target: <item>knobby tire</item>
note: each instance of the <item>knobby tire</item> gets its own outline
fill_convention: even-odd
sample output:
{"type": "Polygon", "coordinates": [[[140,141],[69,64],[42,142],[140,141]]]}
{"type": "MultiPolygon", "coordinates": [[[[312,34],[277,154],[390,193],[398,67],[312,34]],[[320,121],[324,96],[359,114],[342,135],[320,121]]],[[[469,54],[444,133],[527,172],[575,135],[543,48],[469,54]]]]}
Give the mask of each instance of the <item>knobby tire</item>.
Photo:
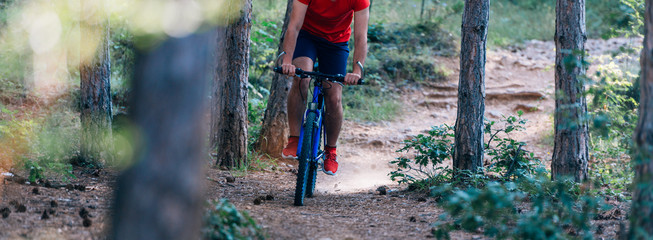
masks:
{"type": "MultiPolygon", "coordinates": [[[[309,164],[309,171],[307,183],[307,189],[305,195],[306,197],[311,198],[314,196],[314,192],[316,184],[316,179],[318,166],[318,162],[317,159],[312,159],[315,161],[310,161],[309,164]]],[[[318,144],[318,145],[322,143],[323,131],[323,124],[322,127],[313,130],[314,134],[319,134],[318,141],[317,143],[312,143],[314,144],[318,144]]],[[[311,158],[313,158],[321,153],[321,149],[319,148],[322,146],[318,146],[318,150],[317,154],[315,153],[312,154],[311,158]]],[[[315,123],[314,126],[316,126],[315,123]]]]}
{"type": "Polygon", "coordinates": [[[315,188],[317,171],[318,165],[317,161],[310,161],[309,164],[308,174],[307,183],[307,187],[305,195],[306,197],[311,198],[314,196],[314,192],[315,188]]]}
{"type": "Polygon", "coordinates": [[[307,115],[303,131],[304,134],[302,143],[301,150],[298,160],[299,164],[297,175],[297,179],[294,203],[295,206],[304,206],[304,199],[307,193],[307,185],[309,174],[309,165],[311,156],[312,148],[312,141],[316,118],[316,114],[313,112],[309,112],[307,115]]]}

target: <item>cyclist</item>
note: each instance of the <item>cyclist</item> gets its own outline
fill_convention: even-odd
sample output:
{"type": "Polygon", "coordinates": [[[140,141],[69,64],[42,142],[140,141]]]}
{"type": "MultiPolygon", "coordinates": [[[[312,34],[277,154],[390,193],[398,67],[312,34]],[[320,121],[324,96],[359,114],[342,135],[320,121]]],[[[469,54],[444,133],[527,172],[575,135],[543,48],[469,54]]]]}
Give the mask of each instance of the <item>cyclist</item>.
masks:
{"type": "MultiPolygon", "coordinates": [[[[362,70],[354,63],[359,62],[364,65],[367,52],[367,27],[369,19],[369,0],[294,0],[288,27],[284,37],[283,50],[289,54],[284,55],[281,66],[285,74],[294,76],[296,67],[308,71],[313,71],[314,62],[319,61],[319,71],[328,74],[345,74],[344,84],[356,84],[361,77],[362,70]],[[346,67],[349,54],[348,42],[352,33],[351,25],[353,21],[354,48],[352,72],[346,74],[346,67]]],[[[325,82],[324,92],[326,109],[325,118],[326,142],[323,170],[326,174],[335,175],[338,168],[336,146],[343,119],[343,111],[341,102],[342,85],[325,82]]],[[[305,112],[309,82],[308,78],[301,79],[295,76],[289,93],[287,106],[290,135],[287,146],[283,150],[281,155],[285,158],[296,158],[303,113],[305,112]]]]}

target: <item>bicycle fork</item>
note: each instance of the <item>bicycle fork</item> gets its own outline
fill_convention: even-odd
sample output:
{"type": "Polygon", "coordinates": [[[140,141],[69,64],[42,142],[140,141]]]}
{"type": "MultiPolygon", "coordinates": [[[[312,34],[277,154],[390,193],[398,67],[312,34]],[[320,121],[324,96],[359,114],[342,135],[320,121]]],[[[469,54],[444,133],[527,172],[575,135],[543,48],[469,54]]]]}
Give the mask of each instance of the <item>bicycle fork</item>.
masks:
{"type": "MultiPolygon", "coordinates": [[[[322,139],[323,121],[323,110],[324,106],[322,93],[320,91],[317,85],[314,90],[314,94],[313,101],[309,104],[307,109],[303,117],[302,122],[304,124],[314,124],[314,131],[311,135],[313,136],[312,145],[311,157],[309,161],[317,162],[319,167],[321,168],[324,156],[324,152],[320,150],[320,144],[326,144],[326,137],[322,139]],[[309,112],[314,112],[317,116],[316,121],[312,123],[306,123],[306,117],[309,112]],[[324,142],[319,141],[324,139],[324,142]]],[[[304,131],[304,126],[300,130],[299,143],[302,143],[305,134],[304,131]]],[[[299,144],[297,151],[298,157],[301,152],[302,144],[299,144]]]]}

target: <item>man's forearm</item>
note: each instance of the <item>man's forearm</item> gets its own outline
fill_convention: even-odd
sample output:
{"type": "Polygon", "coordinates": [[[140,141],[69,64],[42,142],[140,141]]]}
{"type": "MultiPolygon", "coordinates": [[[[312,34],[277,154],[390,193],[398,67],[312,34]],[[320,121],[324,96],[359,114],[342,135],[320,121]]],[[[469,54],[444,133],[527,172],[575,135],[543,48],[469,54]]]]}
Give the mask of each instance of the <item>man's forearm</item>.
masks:
{"type": "Polygon", "coordinates": [[[362,74],[362,69],[358,66],[357,62],[362,62],[360,63],[364,66],[367,53],[367,39],[365,39],[355,38],[355,45],[354,49],[352,71],[353,73],[362,74]]]}
{"type": "Polygon", "coordinates": [[[294,52],[296,44],[298,33],[299,32],[295,29],[288,28],[284,37],[284,40],[282,48],[286,53],[283,58],[283,62],[290,63],[292,62],[294,52]]]}

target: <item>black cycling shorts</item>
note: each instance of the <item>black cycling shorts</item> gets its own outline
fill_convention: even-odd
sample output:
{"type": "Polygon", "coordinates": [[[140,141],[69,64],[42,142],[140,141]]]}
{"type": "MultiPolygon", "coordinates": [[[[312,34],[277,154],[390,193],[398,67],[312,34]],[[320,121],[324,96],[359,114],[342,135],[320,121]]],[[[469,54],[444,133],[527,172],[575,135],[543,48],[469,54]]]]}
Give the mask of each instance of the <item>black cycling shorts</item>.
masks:
{"type": "Polygon", "coordinates": [[[337,43],[333,43],[323,38],[315,36],[301,29],[298,36],[293,58],[304,57],[309,57],[314,63],[318,62],[319,72],[327,74],[340,74],[345,75],[346,73],[347,60],[349,56],[349,51],[348,42],[337,43]]]}

